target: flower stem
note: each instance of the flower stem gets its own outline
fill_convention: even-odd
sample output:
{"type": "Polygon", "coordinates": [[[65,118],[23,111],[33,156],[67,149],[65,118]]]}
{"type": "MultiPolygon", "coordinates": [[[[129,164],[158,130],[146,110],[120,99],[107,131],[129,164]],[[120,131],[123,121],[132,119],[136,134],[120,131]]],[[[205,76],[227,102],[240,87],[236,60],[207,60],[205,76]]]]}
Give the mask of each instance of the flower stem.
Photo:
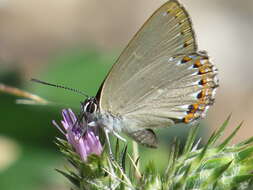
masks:
{"type": "Polygon", "coordinates": [[[132,140],[133,152],[133,159],[135,163],[136,161],[136,168],[135,172],[134,172],[137,179],[139,179],[141,177],[139,172],[137,171],[140,171],[140,166],[139,161],[137,161],[139,158],[139,151],[137,142],[133,141],[132,140]]]}

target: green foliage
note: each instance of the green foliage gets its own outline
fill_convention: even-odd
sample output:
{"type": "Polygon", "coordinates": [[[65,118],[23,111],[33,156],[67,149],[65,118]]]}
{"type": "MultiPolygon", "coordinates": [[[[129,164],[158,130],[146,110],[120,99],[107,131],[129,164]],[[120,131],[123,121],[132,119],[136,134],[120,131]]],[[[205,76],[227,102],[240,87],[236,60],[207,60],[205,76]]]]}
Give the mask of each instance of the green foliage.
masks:
{"type": "MultiPolygon", "coordinates": [[[[85,92],[90,96],[94,96],[99,88],[111,66],[115,60],[113,55],[109,53],[103,53],[93,50],[73,49],[63,53],[52,59],[46,68],[45,72],[42,72],[40,75],[32,77],[50,82],[60,84],[81,90],[85,92]]],[[[75,107],[79,108],[79,102],[86,98],[74,93],[70,92],[59,89],[32,83],[32,89],[28,90],[35,92],[46,99],[54,102],[63,105],[67,103],[71,108],[75,107]]]]}
{"type": "MultiPolygon", "coordinates": [[[[1,65],[0,78],[2,83],[39,95],[56,103],[56,105],[42,106],[21,105],[15,103],[18,97],[0,92],[1,120],[0,135],[9,138],[20,146],[21,156],[17,158],[16,162],[0,171],[0,189],[16,190],[17,189],[23,190],[48,189],[62,189],[58,186],[66,186],[62,176],[51,170],[62,165],[61,160],[61,155],[56,153],[55,146],[52,142],[56,136],[61,136],[51,122],[53,120],[59,120],[61,108],[76,108],[76,114],[80,108],[80,101],[83,101],[84,97],[74,93],[37,84],[30,82],[30,78],[22,76],[23,72],[17,68],[12,69],[9,67],[4,68],[4,64],[1,65]],[[29,172],[25,175],[22,174],[29,168],[29,172]]],[[[95,49],[89,50],[81,48],[76,49],[67,49],[62,53],[60,52],[50,59],[48,64],[42,65],[31,77],[37,78],[43,80],[62,84],[88,92],[90,95],[94,95],[100,84],[113,63],[115,59],[113,53],[104,53],[95,49]]],[[[5,154],[4,149],[1,154],[5,154]]]]}
{"type": "MultiPolygon", "coordinates": [[[[55,147],[52,142],[56,136],[61,136],[51,122],[53,120],[60,120],[60,108],[76,108],[74,112],[78,113],[80,109],[80,101],[83,101],[84,97],[77,94],[59,89],[30,82],[29,78],[20,76],[24,73],[17,69],[13,70],[5,69],[1,67],[0,75],[1,81],[5,84],[25,90],[38,95],[55,103],[55,105],[44,106],[18,105],[15,102],[18,97],[7,94],[0,93],[1,115],[1,124],[0,131],[1,135],[6,136],[17,142],[20,147],[24,157],[20,157],[14,165],[9,167],[5,170],[0,172],[0,189],[16,190],[17,189],[44,189],[48,187],[55,188],[54,186],[65,185],[62,176],[51,170],[61,165],[59,154],[55,154],[55,147]],[[25,168],[31,168],[29,175],[23,175],[25,168]],[[16,183],[9,184],[10,181],[16,181],[16,183]],[[57,177],[50,177],[53,173],[57,177]],[[32,147],[32,152],[29,147],[32,147]],[[51,154],[56,156],[50,156],[51,154]]],[[[82,90],[91,95],[95,95],[98,88],[117,57],[112,53],[104,53],[94,49],[76,49],[69,49],[50,58],[49,63],[42,66],[32,77],[54,83],[57,83],[82,90]]],[[[148,163],[149,157],[154,155],[159,154],[159,163],[155,165],[160,173],[165,164],[166,153],[167,148],[155,150],[155,154],[151,153],[149,149],[143,148],[139,150],[143,155],[141,158],[142,166],[148,163]]],[[[181,126],[179,127],[173,127],[167,130],[159,130],[163,136],[159,139],[165,139],[162,143],[166,143],[175,136],[184,136],[187,132],[187,127],[181,126]]],[[[128,152],[132,148],[128,145],[128,152]]],[[[130,159],[127,155],[126,162],[130,159]]],[[[131,176],[134,180],[134,175],[131,176]]],[[[121,154],[120,148],[119,153],[121,154]]]]}
{"type": "Polygon", "coordinates": [[[119,141],[116,142],[115,148],[114,161],[110,160],[105,151],[101,157],[91,155],[86,163],[82,162],[66,141],[58,139],[57,143],[61,151],[73,166],[75,170],[59,171],[75,185],[77,189],[83,190],[90,189],[104,189],[121,190],[125,189],[140,190],[153,190],[157,189],[176,190],[225,190],[240,190],[247,189],[251,184],[253,177],[252,173],[253,169],[253,137],[235,145],[231,146],[228,145],[230,141],[235,135],[241,126],[241,123],[230,136],[220,143],[217,142],[223,134],[228,124],[230,116],[217,131],[213,133],[206,144],[202,148],[198,148],[199,141],[196,142],[197,135],[199,127],[192,127],[181,155],[179,152],[179,142],[175,141],[169,152],[167,167],[162,174],[158,173],[154,162],[150,162],[142,172],[138,167],[139,157],[135,160],[128,154],[127,147],[121,147],[119,141]]]}

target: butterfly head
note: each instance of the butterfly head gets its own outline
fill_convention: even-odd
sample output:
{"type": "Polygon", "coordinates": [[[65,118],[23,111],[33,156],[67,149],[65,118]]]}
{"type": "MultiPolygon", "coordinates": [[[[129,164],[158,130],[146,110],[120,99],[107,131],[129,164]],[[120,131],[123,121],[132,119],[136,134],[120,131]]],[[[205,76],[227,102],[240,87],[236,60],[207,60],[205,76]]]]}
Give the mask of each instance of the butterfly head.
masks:
{"type": "Polygon", "coordinates": [[[81,109],[83,113],[91,113],[89,114],[95,113],[98,109],[98,102],[96,98],[94,97],[90,97],[88,98],[83,102],[81,102],[81,109]]]}

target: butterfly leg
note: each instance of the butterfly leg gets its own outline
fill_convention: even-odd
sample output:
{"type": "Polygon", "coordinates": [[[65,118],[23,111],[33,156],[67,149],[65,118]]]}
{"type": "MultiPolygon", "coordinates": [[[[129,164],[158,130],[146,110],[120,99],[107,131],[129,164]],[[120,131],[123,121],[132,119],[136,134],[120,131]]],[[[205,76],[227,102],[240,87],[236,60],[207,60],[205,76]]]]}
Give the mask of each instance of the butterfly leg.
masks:
{"type": "Polygon", "coordinates": [[[109,150],[109,154],[111,161],[114,161],[115,160],[113,155],[110,141],[109,136],[109,130],[105,128],[104,129],[105,135],[109,150]]]}
{"type": "Polygon", "coordinates": [[[113,134],[114,135],[120,140],[124,142],[126,142],[126,139],[125,139],[118,134],[118,133],[114,131],[112,132],[113,134]]]}
{"type": "MultiPolygon", "coordinates": [[[[74,130],[76,126],[78,122],[79,123],[80,123],[84,117],[84,113],[80,114],[79,115],[79,116],[75,122],[73,126],[73,128],[74,130]]],[[[79,140],[84,136],[87,130],[87,128],[82,128],[82,130],[81,134],[79,138],[79,140]]]]}

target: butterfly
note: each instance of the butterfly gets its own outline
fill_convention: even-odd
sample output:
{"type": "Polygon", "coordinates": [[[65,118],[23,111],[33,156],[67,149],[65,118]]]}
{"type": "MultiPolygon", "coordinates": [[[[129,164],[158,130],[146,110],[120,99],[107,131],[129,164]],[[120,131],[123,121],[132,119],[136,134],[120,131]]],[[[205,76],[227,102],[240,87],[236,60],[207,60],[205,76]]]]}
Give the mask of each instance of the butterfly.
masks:
{"type": "Polygon", "coordinates": [[[119,137],[118,133],[122,132],[136,141],[141,144],[150,147],[157,147],[157,139],[153,130],[159,128],[170,126],[179,123],[192,123],[204,117],[210,105],[214,103],[214,98],[218,85],[217,70],[210,61],[206,52],[198,50],[192,24],[188,14],[184,7],[176,0],[170,0],[164,4],[157,10],[152,15],[135,35],[126,47],[112,67],[100,88],[96,96],[86,99],[82,104],[82,111],[89,119],[91,123],[103,127],[107,133],[112,133],[119,137]]]}
{"type": "MultiPolygon", "coordinates": [[[[113,133],[116,137],[125,140],[118,134],[122,132],[133,139],[140,144],[153,148],[157,147],[157,139],[154,129],[171,126],[179,123],[192,124],[204,117],[208,109],[214,102],[216,90],[218,86],[217,70],[210,61],[206,52],[198,50],[192,24],[188,14],[184,7],[176,0],[170,0],[157,9],[152,15],[135,35],[123,51],[111,69],[101,85],[95,97],[88,97],[85,101],[81,103],[81,114],[90,127],[97,126],[103,128],[111,151],[108,134],[113,133]]],[[[73,89],[50,84],[48,85],[64,88],[69,90],[73,89]]],[[[42,83],[47,84],[49,83],[33,80],[42,83]]]]}

